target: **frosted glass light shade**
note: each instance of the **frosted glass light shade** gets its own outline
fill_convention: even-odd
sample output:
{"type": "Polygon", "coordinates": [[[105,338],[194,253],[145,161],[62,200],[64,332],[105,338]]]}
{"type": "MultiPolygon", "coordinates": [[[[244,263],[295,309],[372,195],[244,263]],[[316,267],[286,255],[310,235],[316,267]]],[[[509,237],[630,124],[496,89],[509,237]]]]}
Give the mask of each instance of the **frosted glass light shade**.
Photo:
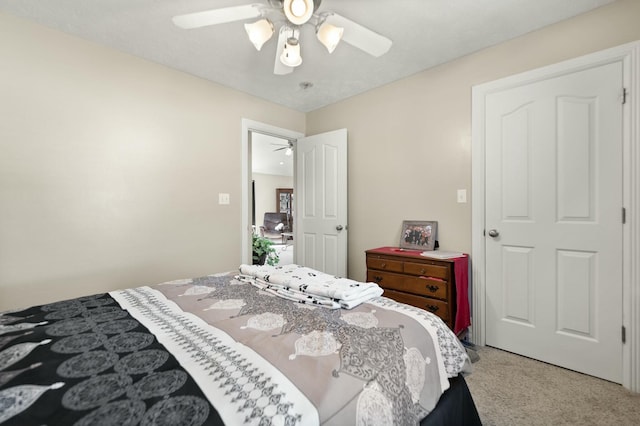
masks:
{"type": "Polygon", "coordinates": [[[262,19],[251,24],[245,24],[245,29],[247,33],[250,40],[257,50],[260,51],[262,46],[271,38],[274,32],[274,28],[272,23],[266,19],[262,19]]]}
{"type": "Polygon", "coordinates": [[[297,67],[302,63],[302,59],[300,53],[300,46],[298,40],[294,38],[289,38],[285,44],[284,49],[280,57],[281,62],[285,65],[291,67],[297,67]]]}
{"type": "Polygon", "coordinates": [[[314,9],[314,5],[313,0],[284,0],[283,11],[286,17],[289,21],[295,25],[301,25],[305,23],[310,19],[313,14],[314,9]]]}
{"type": "Polygon", "coordinates": [[[327,49],[329,53],[332,53],[335,49],[340,41],[344,32],[344,28],[339,27],[323,22],[318,28],[316,34],[318,39],[327,49]]]}

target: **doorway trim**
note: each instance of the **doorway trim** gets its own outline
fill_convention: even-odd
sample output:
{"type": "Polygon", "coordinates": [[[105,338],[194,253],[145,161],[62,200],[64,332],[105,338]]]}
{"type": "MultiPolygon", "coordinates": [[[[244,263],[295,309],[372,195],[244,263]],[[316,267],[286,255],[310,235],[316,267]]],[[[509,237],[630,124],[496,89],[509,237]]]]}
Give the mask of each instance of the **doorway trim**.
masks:
{"type": "MultiPolygon", "coordinates": [[[[303,133],[278,127],[264,123],[244,118],[241,118],[241,153],[242,157],[241,176],[241,199],[242,197],[241,217],[241,262],[245,264],[251,264],[252,257],[250,240],[252,230],[251,225],[251,213],[250,209],[251,201],[251,197],[250,184],[252,180],[251,153],[251,133],[254,132],[264,134],[294,141],[305,136],[303,133]]],[[[295,187],[295,156],[296,154],[294,149],[294,189],[295,187]]]]}
{"type": "Polygon", "coordinates": [[[623,301],[622,324],[626,333],[626,341],[623,345],[623,387],[640,393],[640,260],[640,183],[640,41],[627,44],[544,67],[476,86],[472,88],[472,257],[472,316],[471,341],[483,347],[486,342],[486,327],[485,314],[486,310],[485,241],[485,143],[484,136],[485,98],[488,94],[544,79],[551,78],[579,71],[588,68],[622,60],[624,70],[623,83],[627,91],[626,98],[627,107],[623,109],[623,205],[626,210],[626,221],[623,227],[623,301]]]}

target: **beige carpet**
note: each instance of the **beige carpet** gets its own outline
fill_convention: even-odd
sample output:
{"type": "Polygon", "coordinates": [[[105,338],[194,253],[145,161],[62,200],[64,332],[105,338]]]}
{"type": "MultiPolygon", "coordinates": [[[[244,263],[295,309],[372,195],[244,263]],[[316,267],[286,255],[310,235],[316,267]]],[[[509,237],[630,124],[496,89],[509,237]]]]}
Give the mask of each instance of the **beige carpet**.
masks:
{"type": "Polygon", "coordinates": [[[293,263],[293,259],[294,247],[292,243],[286,245],[278,244],[273,246],[276,250],[279,257],[279,265],[287,265],[293,263]]]}
{"type": "Polygon", "coordinates": [[[633,393],[616,384],[489,347],[477,347],[476,351],[480,358],[474,365],[474,372],[466,378],[484,426],[546,425],[604,425],[635,426],[640,425],[640,394],[633,393]]]}

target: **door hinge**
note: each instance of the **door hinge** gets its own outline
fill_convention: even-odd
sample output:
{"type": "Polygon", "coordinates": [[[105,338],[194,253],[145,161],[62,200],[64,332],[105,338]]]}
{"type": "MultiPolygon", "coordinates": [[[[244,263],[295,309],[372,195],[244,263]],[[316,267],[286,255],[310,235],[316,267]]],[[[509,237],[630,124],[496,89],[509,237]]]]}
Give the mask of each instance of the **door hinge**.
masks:
{"type": "Polygon", "coordinates": [[[625,326],[622,326],[621,331],[622,344],[626,343],[626,330],[625,326]]]}
{"type": "Polygon", "coordinates": [[[622,224],[625,224],[626,222],[626,208],[623,207],[622,210],[622,224]]]}
{"type": "Polygon", "coordinates": [[[486,229],[484,229],[483,232],[483,236],[486,236],[486,229]]]}
{"type": "Polygon", "coordinates": [[[626,103],[627,95],[627,89],[625,88],[623,88],[623,91],[622,104],[625,104],[626,103]]]}

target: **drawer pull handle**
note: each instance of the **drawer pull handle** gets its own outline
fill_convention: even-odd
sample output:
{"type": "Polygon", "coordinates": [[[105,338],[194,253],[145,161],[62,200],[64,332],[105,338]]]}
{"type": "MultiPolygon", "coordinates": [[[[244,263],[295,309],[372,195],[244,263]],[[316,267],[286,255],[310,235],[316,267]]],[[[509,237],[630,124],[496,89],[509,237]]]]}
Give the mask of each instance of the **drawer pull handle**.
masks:
{"type": "Polygon", "coordinates": [[[379,276],[374,276],[374,279],[375,283],[379,284],[383,279],[383,277],[379,276]]]}
{"type": "Polygon", "coordinates": [[[381,268],[386,268],[387,264],[386,266],[386,263],[383,262],[381,265],[381,268]]]}
{"type": "Polygon", "coordinates": [[[425,274],[426,270],[425,269],[421,269],[420,274],[425,274]]]}
{"type": "Polygon", "coordinates": [[[428,305],[426,306],[428,310],[435,313],[435,312],[439,310],[439,307],[435,305],[428,305]]]}
{"type": "Polygon", "coordinates": [[[434,285],[429,285],[425,287],[430,291],[430,292],[435,293],[438,291],[439,287],[434,285]]]}

